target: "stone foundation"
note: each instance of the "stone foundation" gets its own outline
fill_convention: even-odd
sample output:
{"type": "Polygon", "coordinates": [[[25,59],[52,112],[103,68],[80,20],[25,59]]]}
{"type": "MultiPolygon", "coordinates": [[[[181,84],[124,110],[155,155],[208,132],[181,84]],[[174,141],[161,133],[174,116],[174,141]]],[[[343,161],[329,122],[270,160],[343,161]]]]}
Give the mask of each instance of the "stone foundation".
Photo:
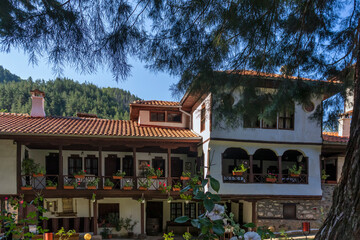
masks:
{"type": "Polygon", "coordinates": [[[275,231],[286,230],[302,230],[301,222],[310,222],[312,228],[319,228],[322,224],[325,219],[328,212],[331,206],[332,202],[332,196],[335,185],[328,185],[323,184],[322,187],[323,192],[323,196],[321,200],[262,200],[257,202],[257,226],[271,226],[275,228],[275,231]],[[283,204],[290,203],[296,204],[296,219],[283,219],[283,204]]]}

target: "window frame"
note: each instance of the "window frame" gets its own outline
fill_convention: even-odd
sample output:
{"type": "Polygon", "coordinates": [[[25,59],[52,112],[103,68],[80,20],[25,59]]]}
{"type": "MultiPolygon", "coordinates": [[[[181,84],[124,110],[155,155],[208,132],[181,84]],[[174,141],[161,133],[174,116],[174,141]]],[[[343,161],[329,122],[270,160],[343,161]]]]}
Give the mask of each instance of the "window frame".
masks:
{"type": "Polygon", "coordinates": [[[84,157],[84,169],[85,169],[87,174],[91,174],[97,176],[98,176],[99,170],[98,161],[98,157],[97,157],[94,155],[86,155],[88,156],[84,157]],[[88,165],[87,160],[90,160],[90,162],[88,165]],[[96,170],[95,172],[93,171],[96,170]],[[88,166],[89,165],[91,166],[88,166]]]}
{"type": "Polygon", "coordinates": [[[171,202],[170,205],[170,220],[173,221],[178,217],[184,216],[183,215],[183,206],[182,202],[171,202]],[[173,208],[175,212],[174,214],[173,212],[173,208]],[[178,212],[180,209],[180,215],[178,212]],[[174,208],[172,207],[175,206],[174,208]]]}
{"type": "Polygon", "coordinates": [[[177,123],[182,123],[182,115],[181,111],[180,113],[170,111],[166,111],[166,122],[177,123]],[[168,119],[169,114],[172,115],[170,114],[175,114],[180,116],[180,121],[169,121],[169,117],[168,119]]]}
{"type": "MultiPolygon", "coordinates": [[[[77,154],[73,154],[68,157],[68,175],[73,175],[78,172],[82,170],[83,170],[83,158],[81,157],[77,154]],[[80,160],[80,166],[81,167],[77,166],[72,167],[69,165],[71,165],[70,162],[72,160],[77,160],[75,159],[80,160]],[[70,172],[71,167],[73,170],[71,171],[70,172]]],[[[76,163],[76,161],[73,162],[76,163]]],[[[72,164],[75,165],[77,164],[72,164]]]]}
{"type": "Polygon", "coordinates": [[[188,216],[189,218],[193,219],[197,217],[196,214],[197,216],[197,210],[196,205],[198,205],[194,202],[190,202],[192,203],[188,203],[184,205],[184,216],[188,216]],[[191,215],[191,205],[193,208],[193,215],[191,215]]]}
{"type": "Polygon", "coordinates": [[[166,114],[166,111],[149,111],[149,121],[152,122],[166,122],[166,116],[167,118],[166,114]],[[155,120],[157,121],[152,120],[152,119],[151,115],[154,113],[156,113],[157,115],[157,120],[158,118],[158,114],[165,114],[164,115],[164,119],[163,121],[155,120]]]}

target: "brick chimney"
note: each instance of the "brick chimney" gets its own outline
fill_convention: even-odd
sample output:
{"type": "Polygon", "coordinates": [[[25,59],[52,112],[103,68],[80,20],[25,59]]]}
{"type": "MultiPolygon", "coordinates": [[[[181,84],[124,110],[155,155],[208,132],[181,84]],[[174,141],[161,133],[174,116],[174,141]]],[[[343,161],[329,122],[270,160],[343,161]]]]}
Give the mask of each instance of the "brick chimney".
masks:
{"type": "Polygon", "coordinates": [[[338,121],[338,130],[339,136],[346,137],[350,137],[350,130],[351,118],[348,116],[341,116],[341,117],[338,121]]]}
{"type": "Polygon", "coordinates": [[[37,89],[31,91],[32,106],[31,113],[31,117],[45,117],[44,104],[45,98],[44,100],[45,94],[45,93],[37,89]]]}

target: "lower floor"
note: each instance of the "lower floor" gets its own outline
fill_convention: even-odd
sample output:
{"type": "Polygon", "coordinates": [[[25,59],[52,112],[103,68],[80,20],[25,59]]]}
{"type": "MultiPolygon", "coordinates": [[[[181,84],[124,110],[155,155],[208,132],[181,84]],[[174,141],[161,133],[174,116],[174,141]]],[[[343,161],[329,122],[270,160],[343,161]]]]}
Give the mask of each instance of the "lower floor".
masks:
{"type": "MultiPolygon", "coordinates": [[[[165,232],[173,231],[176,234],[182,235],[186,231],[196,234],[198,230],[191,226],[191,223],[179,224],[174,221],[177,217],[186,215],[191,218],[195,218],[204,213],[203,206],[199,202],[168,198],[129,198],[97,198],[95,193],[87,198],[82,197],[64,198],[45,198],[43,202],[44,206],[47,210],[43,215],[49,219],[42,222],[43,228],[47,229],[51,232],[55,232],[62,227],[66,229],[73,229],[77,232],[92,232],[96,234],[119,236],[130,236],[142,234],[150,235],[161,235],[165,232]]],[[[235,221],[241,224],[253,222],[258,226],[272,227],[275,232],[286,231],[301,231],[303,222],[310,222],[311,229],[318,229],[324,220],[331,205],[332,195],[335,185],[322,184],[323,195],[321,200],[290,199],[261,199],[253,200],[229,199],[223,198],[222,204],[226,206],[226,212],[233,213],[235,221]]],[[[15,211],[11,206],[7,200],[3,200],[1,205],[2,210],[15,211]]],[[[27,212],[21,212],[18,217],[26,216],[27,212]]],[[[31,211],[30,208],[25,211],[31,211]]]]}

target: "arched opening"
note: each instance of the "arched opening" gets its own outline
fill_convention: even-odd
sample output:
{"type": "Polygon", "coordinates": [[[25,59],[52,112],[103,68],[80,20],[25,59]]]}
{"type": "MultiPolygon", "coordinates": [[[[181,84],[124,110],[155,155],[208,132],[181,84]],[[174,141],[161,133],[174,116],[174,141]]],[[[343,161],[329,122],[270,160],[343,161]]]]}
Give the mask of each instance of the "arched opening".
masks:
{"type": "Polygon", "coordinates": [[[259,149],[254,153],[253,158],[253,166],[254,182],[257,183],[262,183],[266,182],[267,175],[269,174],[278,175],[279,171],[278,157],[277,156],[275,152],[269,149],[259,149]]]}
{"type": "Polygon", "coordinates": [[[307,157],[304,156],[300,151],[294,150],[288,150],[283,153],[282,158],[282,167],[283,183],[307,183],[308,164],[307,157]],[[295,174],[293,172],[294,170],[299,172],[295,174]]]}
{"type": "Polygon", "coordinates": [[[241,148],[227,148],[222,155],[222,169],[223,181],[226,182],[248,182],[248,177],[249,167],[249,156],[245,150],[241,148]],[[239,167],[241,164],[245,164],[244,165],[248,170],[241,176],[233,176],[233,174],[232,173],[235,167],[239,167]]]}

